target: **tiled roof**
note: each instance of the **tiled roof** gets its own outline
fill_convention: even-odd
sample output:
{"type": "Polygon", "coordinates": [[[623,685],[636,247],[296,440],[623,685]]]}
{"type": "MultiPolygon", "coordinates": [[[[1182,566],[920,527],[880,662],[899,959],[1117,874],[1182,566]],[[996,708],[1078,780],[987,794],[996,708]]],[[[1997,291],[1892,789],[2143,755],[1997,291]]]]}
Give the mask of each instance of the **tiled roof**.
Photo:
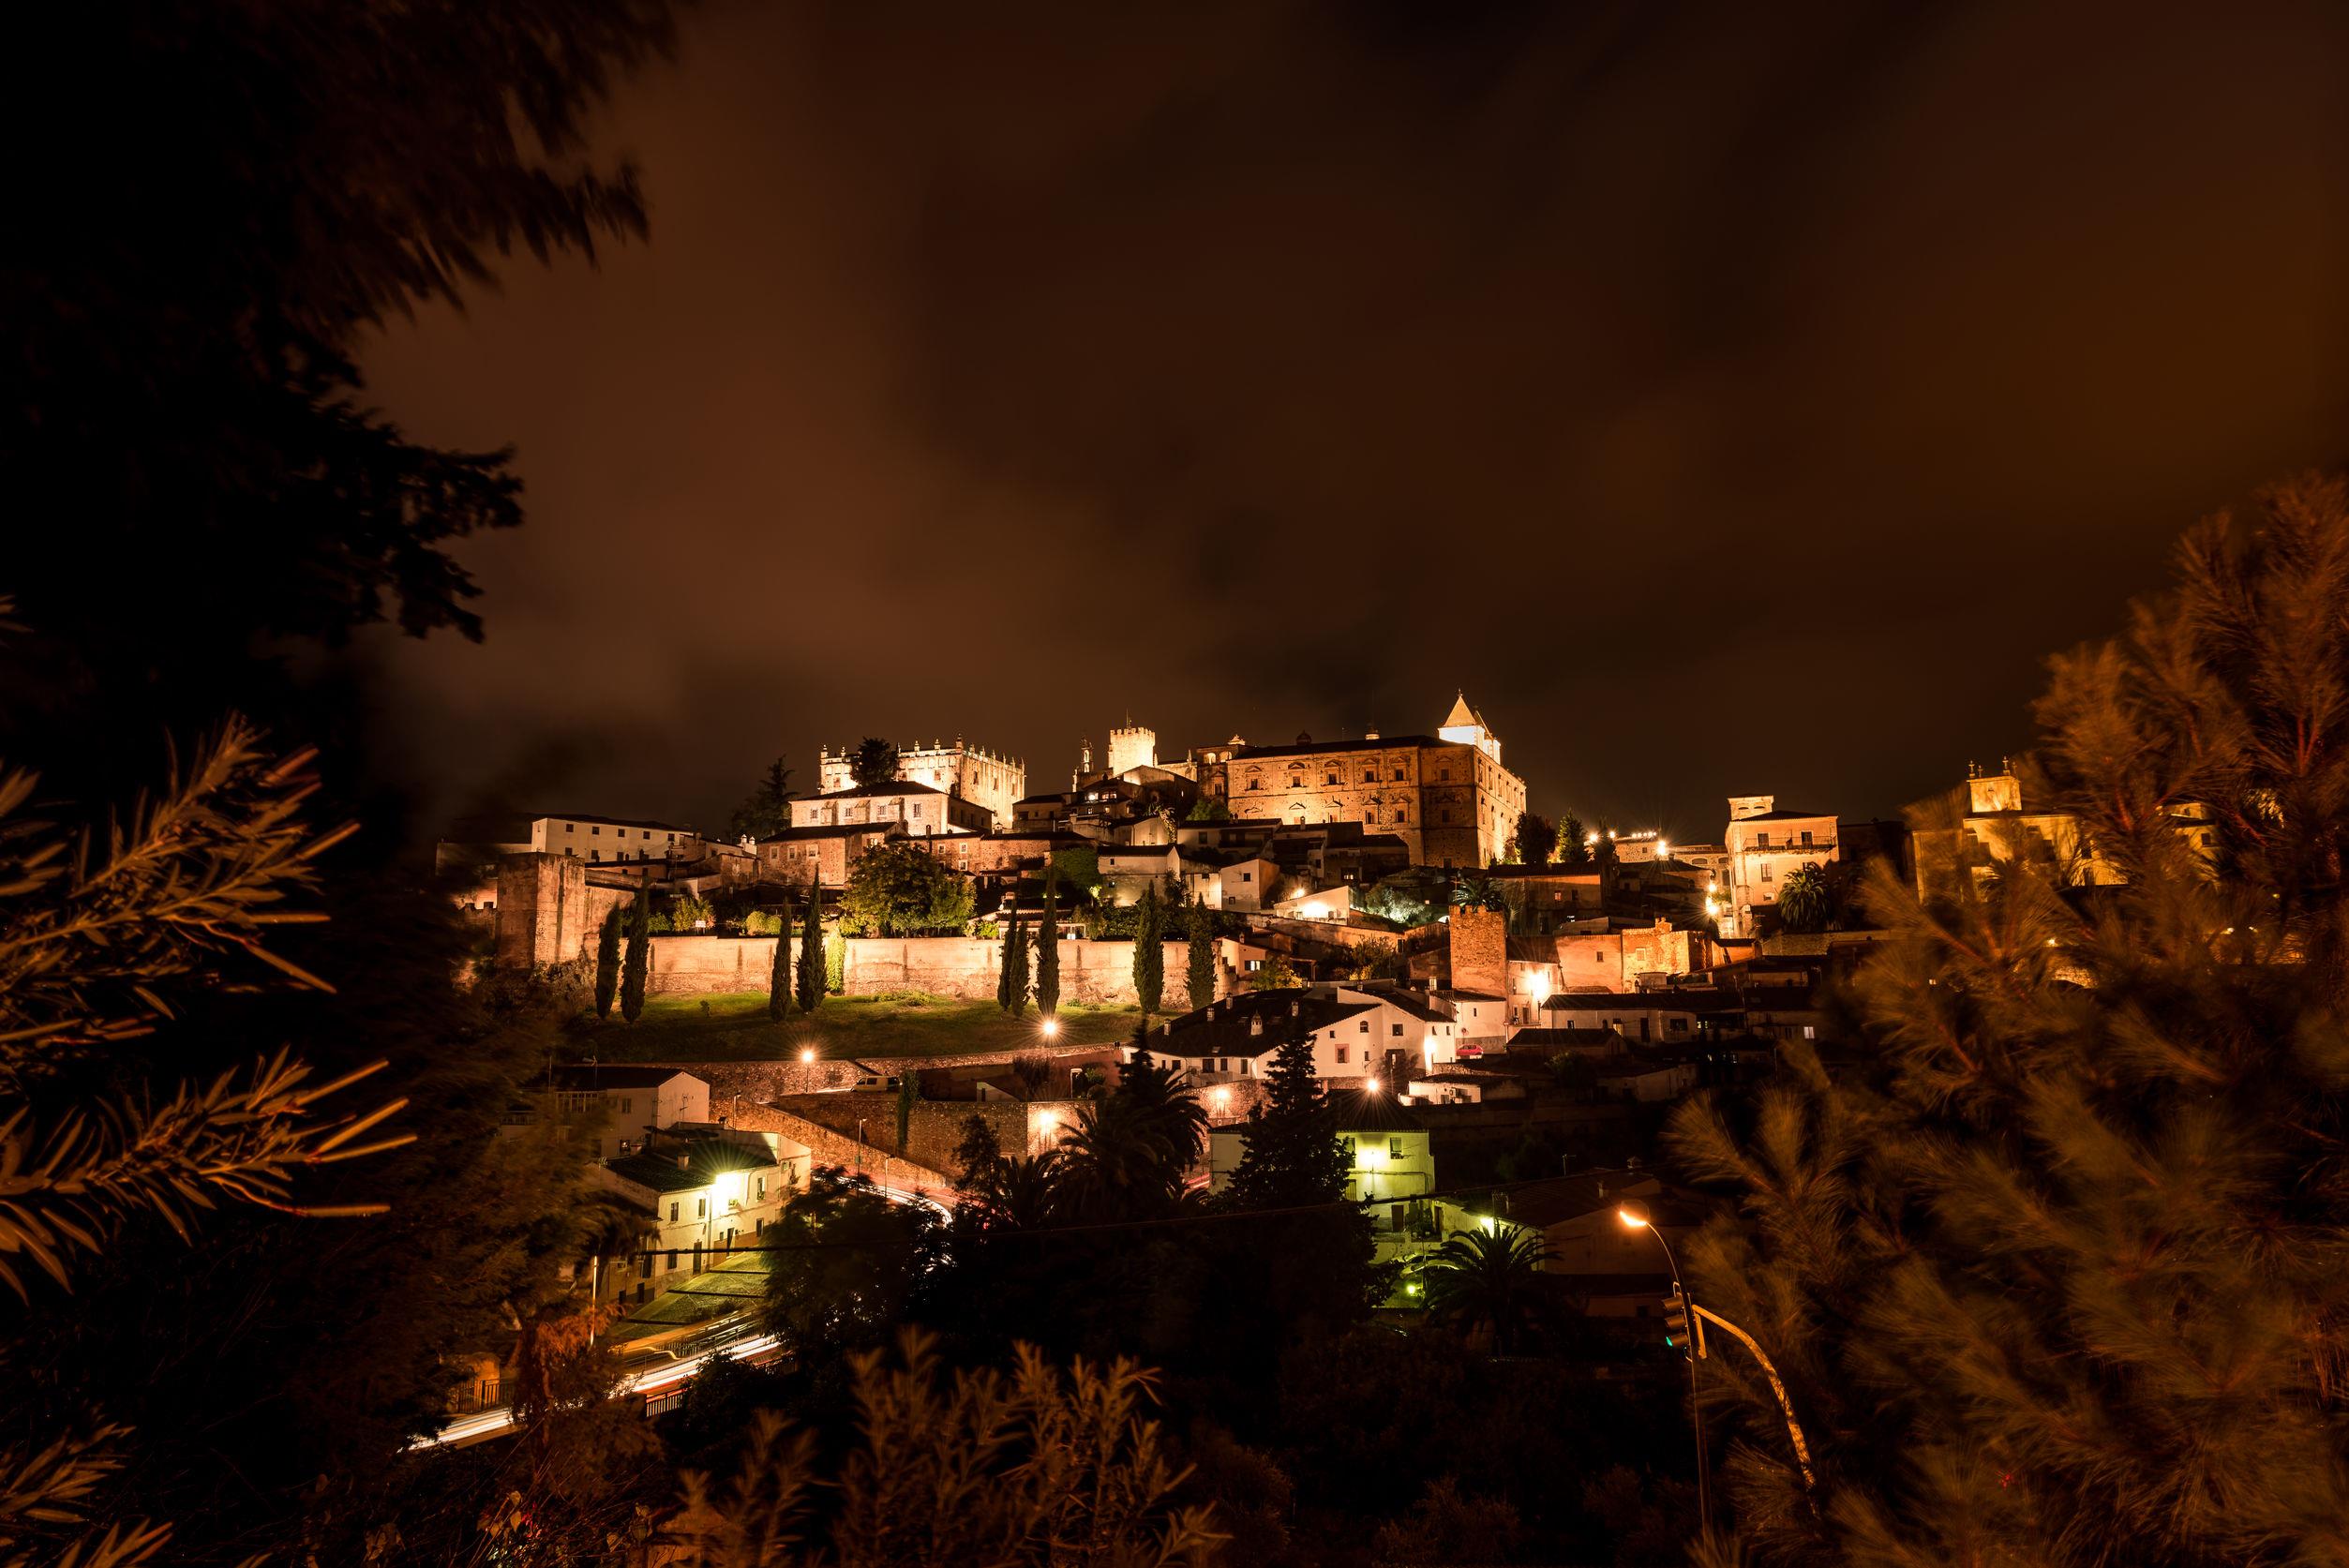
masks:
{"type": "Polygon", "coordinates": [[[1235,759],[1267,759],[1282,756],[1297,756],[1403,749],[1428,748],[1456,744],[1427,735],[1383,736],[1377,739],[1349,739],[1331,741],[1302,741],[1282,745],[1241,746],[1235,754],[1235,759]]]}
{"type": "Polygon", "coordinates": [[[1170,1021],[1166,1029],[1151,1031],[1145,1044],[1154,1053],[1192,1057],[1219,1056],[1264,1056],[1277,1050],[1288,1039],[1298,1038],[1373,1009],[1369,1004],[1339,1001],[1327,995],[1294,988],[1238,994],[1170,1021]],[[1252,1032],[1251,1022],[1262,1022],[1262,1033],[1252,1032]]]}
{"type": "MultiPolygon", "coordinates": [[[[692,1076],[674,1067],[576,1064],[556,1067],[553,1072],[553,1083],[556,1087],[566,1090],[584,1091],[619,1088],[655,1088],[679,1076],[692,1076]]],[[[543,1074],[538,1083],[544,1084],[545,1079],[543,1074]]]]}
{"type": "Polygon", "coordinates": [[[886,821],[811,826],[793,828],[759,840],[759,844],[842,838],[862,834],[890,835],[902,832],[904,825],[894,820],[886,821]]]}
{"type": "Polygon", "coordinates": [[[650,1150],[625,1155],[606,1162],[606,1169],[625,1180],[658,1192],[689,1190],[711,1186],[718,1175],[726,1172],[764,1168],[772,1162],[744,1145],[718,1138],[678,1143],[664,1142],[650,1150]]]}
{"type": "Polygon", "coordinates": [[[896,780],[875,784],[856,785],[802,799],[816,800],[833,800],[852,799],[946,793],[930,785],[909,781],[896,780]]]}

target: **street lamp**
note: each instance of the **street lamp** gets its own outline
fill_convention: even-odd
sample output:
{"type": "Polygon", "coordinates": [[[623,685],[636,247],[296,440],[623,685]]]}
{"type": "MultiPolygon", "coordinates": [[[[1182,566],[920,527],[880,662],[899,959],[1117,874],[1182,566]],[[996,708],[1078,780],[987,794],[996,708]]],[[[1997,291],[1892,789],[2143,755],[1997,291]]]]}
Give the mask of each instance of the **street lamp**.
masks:
{"type": "Polygon", "coordinates": [[[1048,1040],[1055,1038],[1057,1035],[1059,1026],[1056,1017],[1048,1016],[1041,1021],[1040,1031],[1044,1038],[1048,1040]]]}
{"type": "Polygon", "coordinates": [[[808,1048],[802,1048],[799,1054],[799,1060],[803,1065],[814,1064],[816,1054],[813,1047],[808,1048]]]}
{"type": "MultiPolygon", "coordinates": [[[[1694,1412],[1696,1362],[1702,1354],[1701,1326],[1708,1322],[1728,1333],[1749,1351],[1762,1368],[1780,1405],[1791,1444],[1807,1492],[1815,1492],[1815,1477],[1809,1462],[1807,1443],[1782,1381],[1773,1362],[1749,1334],[1724,1317],[1687,1299],[1683,1292],[1681,1298],[1686,1307],[1693,1341],[1691,1347],[1692,1420],[1694,1412]]],[[[1669,1248],[1644,1203],[1632,1200],[1620,1203],[1617,1216],[1627,1228],[1647,1230],[1664,1249],[1674,1277],[1676,1292],[1682,1288],[1669,1248]]],[[[1704,1505],[1701,1434],[1699,1430],[1700,1523],[1704,1505]]]]}
{"type": "MultiPolygon", "coordinates": [[[[1692,1340],[1687,1349],[1690,1372],[1692,1430],[1695,1443],[1700,1532],[1710,1529],[1709,1486],[1698,1383],[1698,1359],[1695,1337],[1697,1325],[1692,1313],[1689,1327],[1692,1340]]],[[[1618,1205],[1618,1218],[1627,1229],[1646,1231],[1664,1251],[1676,1297],[1685,1305],[1688,1301],[1671,1249],[1653,1221],[1649,1206],[1637,1200],[1626,1200],[1618,1205]]]]}

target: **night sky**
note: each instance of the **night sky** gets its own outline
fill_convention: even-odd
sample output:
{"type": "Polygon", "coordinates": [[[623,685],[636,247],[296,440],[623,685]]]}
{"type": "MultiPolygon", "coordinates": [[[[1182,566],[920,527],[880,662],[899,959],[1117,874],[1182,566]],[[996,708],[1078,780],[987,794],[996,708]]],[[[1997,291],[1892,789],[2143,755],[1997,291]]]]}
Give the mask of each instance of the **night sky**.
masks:
{"type": "Polygon", "coordinates": [[[584,809],[715,825],[778,751],[812,789],[818,741],[967,736],[1025,755],[1033,789],[1063,787],[1078,744],[1132,713],[1173,756],[1204,740],[1429,730],[1464,686],[1544,810],[1717,839],[1730,792],[1865,816],[1958,782],[1967,760],[2021,746],[2046,653],[2117,625],[2123,599],[2158,583],[2179,529],[2270,478],[2349,455],[2349,11],[2337,7],[721,7],[696,16],[680,57],[624,94],[609,142],[641,162],[653,205],[651,242],[585,261],[513,265],[501,293],[392,329],[367,357],[375,396],[423,439],[517,449],[531,521],[463,552],[486,590],[487,640],[390,647],[392,687],[436,806],[584,809]]]}

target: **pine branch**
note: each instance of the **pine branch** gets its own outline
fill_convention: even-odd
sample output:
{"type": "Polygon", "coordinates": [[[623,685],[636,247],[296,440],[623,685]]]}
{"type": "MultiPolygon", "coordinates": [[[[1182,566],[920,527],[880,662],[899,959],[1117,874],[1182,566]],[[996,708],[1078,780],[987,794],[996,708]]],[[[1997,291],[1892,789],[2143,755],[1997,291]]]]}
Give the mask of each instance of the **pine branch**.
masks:
{"type": "Polygon", "coordinates": [[[224,954],[250,957],[311,989],[331,990],[326,982],[262,946],[269,927],[324,918],[283,906],[289,893],[311,884],[313,859],[354,829],[312,833],[297,813],[315,786],[306,776],[311,752],[272,761],[259,748],[259,733],[234,718],[181,769],[175,755],[164,790],[138,801],[126,820],[110,823],[101,845],[84,832],[67,858],[67,838],[55,823],[25,818],[37,775],[21,769],[0,777],[0,899],[15,901],[0,917],[0,1071],[22,1080],[53,1068],[63,1052],[143,1033],[171,1010],[158,991],[166,982],[205,971],[224,954]]]}
{"type": "Polygon", "coordinates": [[[196,1213],[227,1199],[309,1217],[365,1216],[383,1212],[384,1204],[307,1206],[290,1201],[293,1171],[378,1154],[412,1141],[412,1134],[356,1142],[406,1106],[398,1099],[360,1116],[326,1122],[313,1120],[313,1106],[384,1066],[381,1061],[321,1086],[303,1087],[310,1069],[282,1053],[256,1068],[247,1083],[225,1073],[207,1085],[184,1084],[159,1109],[128,1098],[75,1109],[44,1132],[34,1125],[29,1109],[20,1108],[0,1126],[0,1281],[24,1300],[30,1292],[20,1263],[30,1262],[69,1291],[71,1254],[97,1252],[112,1228],[139,1212],[157,1216],[187,1240],[196,1213]]]}

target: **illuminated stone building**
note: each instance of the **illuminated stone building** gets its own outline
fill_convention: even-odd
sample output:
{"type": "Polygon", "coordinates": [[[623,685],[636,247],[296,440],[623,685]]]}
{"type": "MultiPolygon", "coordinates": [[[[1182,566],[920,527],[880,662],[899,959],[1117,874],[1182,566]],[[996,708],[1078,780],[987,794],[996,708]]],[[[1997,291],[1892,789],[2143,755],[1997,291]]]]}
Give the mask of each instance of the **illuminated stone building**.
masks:
{"type": "Polygon", "coordinates": [[[1824,865],[1839,859],[1839,820],[1835,814],[1777,809],[1773,795],[1729,798],[1730,819],[1724,833],[1729,874],[1724,886],[1728,896],[1720,915],[1720,933],[1728,938],[1755,935],[1757,912],[1772,908],[1788,875],[1805,864],[1824,865]]]}
{"type": "MultiPolygon", "coordinates": [[[[1005,830],[1013,825],[1013,804],[1026,795],[1026,768],[1022,760],[972,746],[959,737],[950,743],[934,740],[927,745],[901,745],[897,779],[928,785],[989,812],[993,828],[1005,830]]],[[[854,747],[835,750],[827,746],[819,752],[819,790],[828,796],[854,787],[854,747]]]]}
{"type": "Polygon", "coordinates": [[[1308,735],[1288,745],[1250,745],[1239,739],[1192,754],[1204,792],[1221,798],[1234,816],[1292,825],[1352,821],[1403,841],[1414,864],[1484,867],[1502,854],[1527,802],[1525,783],[1503,764],[1501,740],[1461,695],[1434,735],[1381,736],[1373,730],[1359,739],[1316,742],[1308,735]]]}

